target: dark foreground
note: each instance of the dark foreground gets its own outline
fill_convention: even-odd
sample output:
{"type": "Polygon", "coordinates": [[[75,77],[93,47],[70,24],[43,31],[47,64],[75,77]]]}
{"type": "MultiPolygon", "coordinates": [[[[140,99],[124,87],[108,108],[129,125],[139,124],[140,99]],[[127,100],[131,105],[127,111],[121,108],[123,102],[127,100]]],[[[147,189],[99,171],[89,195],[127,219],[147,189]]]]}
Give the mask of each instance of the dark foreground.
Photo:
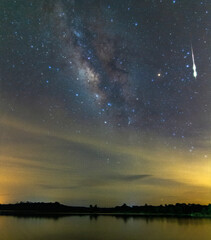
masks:
{"type": "Polygon", "coordinates": [[[57,202],[53,203],[46,203],[40,202],[36,203],[28,202],[21,202],[14,204],[0,204],[0,215],[26,216],[38,216],[55,217],[73,215],[91,215],[95,216],[102,215],[107,215],[124,217],[133,216],[138,216],[169,217],[198,217],[211,218],[211,204],[207,205],[193,204],[184,204],[166,205],[154,206],[145,204],[144,206],[134,206],[130,207],[125,204],[111,208],[103,208],[95,206],[90,205],[90,207],[74,207],[61,204],[57,202]]]}

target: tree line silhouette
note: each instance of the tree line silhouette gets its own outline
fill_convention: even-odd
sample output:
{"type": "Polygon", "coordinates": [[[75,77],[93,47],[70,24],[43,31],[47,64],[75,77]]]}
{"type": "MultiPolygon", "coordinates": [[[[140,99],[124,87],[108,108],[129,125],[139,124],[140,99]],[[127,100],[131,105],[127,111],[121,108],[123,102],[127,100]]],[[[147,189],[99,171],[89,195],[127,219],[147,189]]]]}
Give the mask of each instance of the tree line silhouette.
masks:
{"type": "Polygon", "coordinates": [[[107,208],[99,207],[96,205],[91,205],[88,207],[76,207],[64,205],[58,202],[52,202],[48,203],[40,202],[20,202],[15,204],[0,204],[0,214],[11,214],[11,215],[20,213],[23,214],[43,214],[52,213],[59,214],[57,213],[64,214],[111,214],[115,215],[116,214],[135,215],[139,214],[140,215],[151,215],[155,216],[157,215],[162,216],[160,215],[169,216],[194,216],[198,217],[203,216],[211,217],[211,204],[207,205],[194,204],[176,203],[175,205],[171,204],[167,204],[158,206],[154,206],[146,204],[143,206],[129,206],[125,204],[119,206],[107,208]]]}

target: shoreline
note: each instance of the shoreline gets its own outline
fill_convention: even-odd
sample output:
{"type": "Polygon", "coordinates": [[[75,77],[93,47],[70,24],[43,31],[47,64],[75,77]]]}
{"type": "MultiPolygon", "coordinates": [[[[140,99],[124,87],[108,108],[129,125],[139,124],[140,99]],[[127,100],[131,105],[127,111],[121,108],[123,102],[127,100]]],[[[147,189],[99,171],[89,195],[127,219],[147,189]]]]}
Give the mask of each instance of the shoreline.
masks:
{"type": "Polygon", "coordinates": [[[92,217],[109,216],[120,217],[124,218],[129,217],[157,217],[166,218],[164,217],[171,218],[211,218],[211,215],[204,215],[195,213],[193,214],[184,214],[164,213],[133,213],[127,212],[123,213],[117,212],[107,212],[109,213],[103,212],[62,212],[51,211],[49,212],[45,211],[25,210],[0,210],[0,216],[10,216],[37,217],[55,217],[76,216],[94,216],[92,217]]]}

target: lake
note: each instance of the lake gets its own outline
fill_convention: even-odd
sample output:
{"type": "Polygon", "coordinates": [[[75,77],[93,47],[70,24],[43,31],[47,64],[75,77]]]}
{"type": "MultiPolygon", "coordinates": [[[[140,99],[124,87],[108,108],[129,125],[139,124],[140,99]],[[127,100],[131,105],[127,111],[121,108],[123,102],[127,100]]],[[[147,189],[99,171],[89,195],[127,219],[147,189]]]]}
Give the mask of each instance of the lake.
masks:
{"type": "Polygon", "coordinates": [[[48,239],[53,240],[65,240],[63,239],[75,240],[151,240],[207,240],[211,239],[211,219],[171,218],[155,218],[137,217],[119,218],[111,216],[100,216],[96,218],[88,216],[70,216],[58,218],[19,217],[8,216],[0,216],[0,239],[7,240],[44,240],[48,239]]]}

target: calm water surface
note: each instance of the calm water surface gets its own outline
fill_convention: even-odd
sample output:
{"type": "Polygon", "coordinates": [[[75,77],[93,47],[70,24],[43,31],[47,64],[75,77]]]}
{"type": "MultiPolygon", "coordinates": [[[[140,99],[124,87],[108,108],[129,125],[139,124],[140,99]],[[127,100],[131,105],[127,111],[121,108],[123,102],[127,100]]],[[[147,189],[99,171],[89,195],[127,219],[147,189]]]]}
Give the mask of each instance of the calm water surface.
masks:
{"type": "Polygon", "coordinates": [[[110,216],[101,216],[97,218],[91,218],[88,216],[70,216],[56,219],[50,218],[21,218],[10,216],[0,216],[0,239],[7,240],[44,240],[48,239],[53,240],[57,239],[62,240],[66,239],[73,240],[150,240],[211,240],[211,219],[203,219],[153,218],[118,218],[110,216]]]}

